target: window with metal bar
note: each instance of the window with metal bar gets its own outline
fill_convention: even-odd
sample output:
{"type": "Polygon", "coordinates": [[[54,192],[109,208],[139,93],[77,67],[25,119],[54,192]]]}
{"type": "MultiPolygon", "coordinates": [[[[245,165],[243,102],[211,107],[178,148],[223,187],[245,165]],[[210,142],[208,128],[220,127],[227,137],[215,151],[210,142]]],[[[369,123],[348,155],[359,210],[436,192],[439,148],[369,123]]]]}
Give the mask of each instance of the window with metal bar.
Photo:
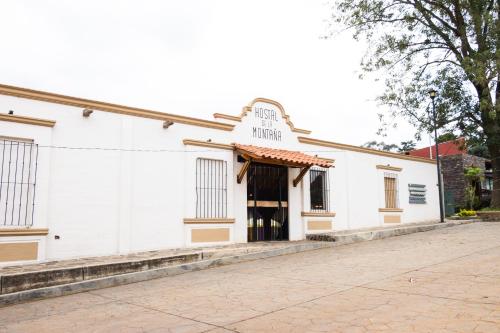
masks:
{"type": "Polygon", "coordinates": [[[196,218],[227,218],[227,162],[222,160],[217,160],[201,158],[196,159],[196,218]]]}
{"type": "Polygon", "coordinates": [[[328,170],[318,169],[312,169],[309,171],[310,177],[310,201],[311,211],[316,211],[320,212],[329,211],[329,183],[328,170]]]}
{"type": "Polygon", "coordinates": [[[396,174],[392,173],[384,173],[384,179],[385,201],[385,208],[399,208],[398,189],[398,179],[396,174]]]}
{"type": "Polygon", "coordinates": [[[7,227],[28,226],[32,226],[33,222],[35,203],[35,193],[38,153],[38,146],[31,140],[27,140],[0,136],[0,226],[7,227]]]}

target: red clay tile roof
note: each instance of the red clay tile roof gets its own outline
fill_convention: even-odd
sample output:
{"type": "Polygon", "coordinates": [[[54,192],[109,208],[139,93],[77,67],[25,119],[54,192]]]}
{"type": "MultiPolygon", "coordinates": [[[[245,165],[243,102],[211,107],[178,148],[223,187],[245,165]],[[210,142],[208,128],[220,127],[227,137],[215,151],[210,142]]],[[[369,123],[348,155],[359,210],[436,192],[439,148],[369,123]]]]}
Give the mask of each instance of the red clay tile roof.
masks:
{"type": "Polygon", "coordinates": [[[236,150],[244,154],[248,154],[250,157],[258,159],[267,159],[276,160],[282,162],[286,165],[287,162],[296,165],[311,166],[315,165],[326,168],[331,167],[333,163],[329,160],[324,159],[313,156],[308,155],[301,152],[261,147],[250,145],[234,144],[236,150]]]}
{"type": "MultiPolygon", "coordinates": [[[[466,153],[465,144],[465,140],[462,138],[458,138],[457,140],[453,140],[445,142],[439,144],[439,152],[440,156],[455,155],[464,154],[466,153]]],[[[409,151],[409,155],[414,156],[420,157],[431,158],[432,153],[432,159],[436,159],[436,145],[426,147],[409,151]]]]}

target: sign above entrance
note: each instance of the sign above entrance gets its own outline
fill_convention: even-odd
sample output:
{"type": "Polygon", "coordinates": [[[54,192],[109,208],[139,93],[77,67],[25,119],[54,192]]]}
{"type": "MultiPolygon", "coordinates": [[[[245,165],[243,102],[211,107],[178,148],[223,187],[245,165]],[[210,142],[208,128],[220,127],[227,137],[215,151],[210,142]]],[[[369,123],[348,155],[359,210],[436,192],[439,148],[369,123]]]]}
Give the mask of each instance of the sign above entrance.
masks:
{"type": "Polygon", "coordinates": [[[310,131],[295,128],[280,103],[264,98],[256,98],[250,104],[243,108],[243,111],[239,117],[217,114],[217,116],[225,119],[239,121],[235,128],[236,136],[239,142],[245,144],[254,144],[279,148],[285,148],[290,146],[290,144],[297,141],[297,133],[305,134],[309,134],[310,131]]]}
{"type": "Polygon", "coordinates": [[[282,141],[282,132],[279,126],[278,111],[270,104],[266,105],[254,105],[252,109],[251,117],[253,117],[252,132],[252,137],[256,139],[261,139],[275,141],[282,141]]]}

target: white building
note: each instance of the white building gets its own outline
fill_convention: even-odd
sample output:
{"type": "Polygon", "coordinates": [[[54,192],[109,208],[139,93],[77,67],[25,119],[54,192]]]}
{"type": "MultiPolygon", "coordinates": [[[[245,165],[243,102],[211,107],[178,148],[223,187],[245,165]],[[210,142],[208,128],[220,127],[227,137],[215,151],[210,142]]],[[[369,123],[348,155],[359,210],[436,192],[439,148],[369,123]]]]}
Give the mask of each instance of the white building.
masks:
{"type": "Polygon", "coordinates": [[[0,85],[0,264],[7,264],[133,252],[158,249],[227,244],[264,240],[302,240],[310,233],[436,220],[439,214],[435,161],[310,138],[310,131],[296,128],[279,103],[258,97],[236,115],[215,114],[215,121],[211,121],[9,86],[0,85]]]}

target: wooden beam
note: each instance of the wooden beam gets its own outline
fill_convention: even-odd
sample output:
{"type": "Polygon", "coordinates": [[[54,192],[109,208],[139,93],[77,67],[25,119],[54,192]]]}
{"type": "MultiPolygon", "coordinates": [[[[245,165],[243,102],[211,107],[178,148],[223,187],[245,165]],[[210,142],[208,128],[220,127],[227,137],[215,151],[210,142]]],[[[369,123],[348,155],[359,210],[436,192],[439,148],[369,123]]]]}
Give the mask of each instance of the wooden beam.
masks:
{"type": "Polygon", "coordinates": [[[250,165],[251,161],[252,160],[248,159],[244,162],[244,164],[241,169],[237,176],[237,183],[240,184],[248,169],[250,165]]]}
{"type": "Polygon", "coordinates": [[[309,166],[302,168],[299,174],[293,181],[293,186],[296,187],[297,185],[302,179],[310,168],[310,166],[309,166]]]}
{"type": "Polygon", "coordinates": [[[247,203],[247,207],[255,207],[253,206],[260,207],[279,207],[281,203],[281,207],[288,207],[288,202],[286,201],[280,201],[282,202],[274,201],[261,201],[257,200],[257,201],[252,200],[248,200],[247,203]]]}
{"type": "Polygon", "coordinates": [[[265,164],[279,165],[282,166],[293,167],[297,168],[306,167],[306,165],[302,164],[295,163],[287,161],[283,161],[276,159],[259,158],[257,159],[254,158],[253,161],[265,164]]]}

